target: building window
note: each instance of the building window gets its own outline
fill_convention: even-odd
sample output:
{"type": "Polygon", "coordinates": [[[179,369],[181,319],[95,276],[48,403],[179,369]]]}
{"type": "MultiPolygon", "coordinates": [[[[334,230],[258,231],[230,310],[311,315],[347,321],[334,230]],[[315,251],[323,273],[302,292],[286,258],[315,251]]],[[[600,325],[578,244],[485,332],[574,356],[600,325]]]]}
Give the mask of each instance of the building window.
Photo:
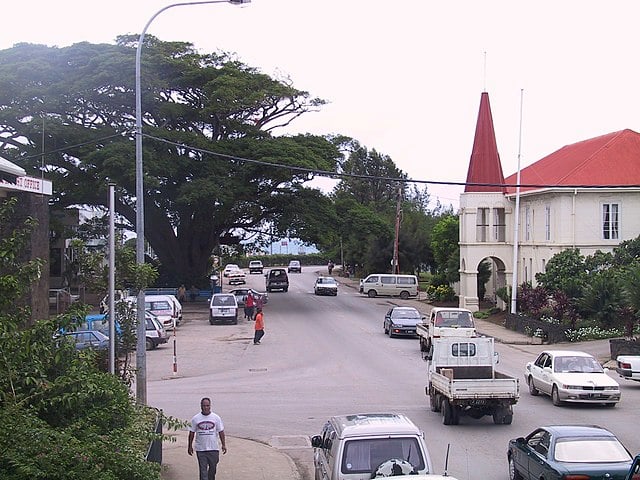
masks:
{"type": "Polygon", "coordinates": [[[477,208],[476,225],[476,242],[488,242],[489,222],[489,208],[477,208]]]}
{"type": "Polygon", "coordinates": [[[602,209],[603,238],[612,240],[619,239],[619,205],[615,203],[603,204],[602,209]]]}
{"type": "Polygon", "coordinates": [[[551,226],[551,208],[548,204],[546,207],[545,205],[545,240],[550,242],[551,238],[550,232],[551,226]]]}
{"type": "Polygon", "coordinates": [[[494,216],[493,221],[494,241],[499,242],[506,242],[506,231],[505,208],[493,208],[494,216]]]}
{"type": "Polygon", "coordinates": [[[525,210],[525,241],[531,241],[532,237],[531,229],[532,221],[532,212],[530,207],[526,205],[525,210]]]}
{"type": "Polygon", "coordinates": [[[544,259],[542,259],[542,269],[541,273],[543,273],[543,275],[546,271],[546,260],[544,259]]]}

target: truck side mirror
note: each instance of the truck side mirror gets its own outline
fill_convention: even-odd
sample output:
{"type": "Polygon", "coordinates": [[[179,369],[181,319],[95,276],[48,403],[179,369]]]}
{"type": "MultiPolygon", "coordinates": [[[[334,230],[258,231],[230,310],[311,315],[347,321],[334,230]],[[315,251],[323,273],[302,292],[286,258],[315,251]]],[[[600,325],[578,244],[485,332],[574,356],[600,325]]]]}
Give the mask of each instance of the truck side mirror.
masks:
{"type": "Polygon", "coordinates": [[[494,352],[494,363],[495,365],[499,364],[500,358],[500,357],[498,352],[494,352]]]}
{"type": "Polygon", "coordinates": [[[319,435],[313,435],[311,439],[311,446],[315,448],[321,448],[322,446],[322,437],[319,435]]]}

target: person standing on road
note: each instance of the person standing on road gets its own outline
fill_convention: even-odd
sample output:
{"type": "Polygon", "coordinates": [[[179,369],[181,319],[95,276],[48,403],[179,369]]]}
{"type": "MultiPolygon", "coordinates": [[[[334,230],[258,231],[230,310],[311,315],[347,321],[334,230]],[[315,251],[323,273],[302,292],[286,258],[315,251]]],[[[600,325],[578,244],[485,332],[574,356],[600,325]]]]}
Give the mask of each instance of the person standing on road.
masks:
{"type": "Polygon", "coordinates": [[[201,408],[201,412],[195,415],[192,419],[189,427],[188,446],[188,454],[192,457],[194,450],[194,436],[195,438],[195,449],[199,467],[199,480],[215,480],[217,465],[219,461],[219,442],[224,455],[227,452],[225,434],[222,419],[216,414],[211,411],[211,400],[207,397],[203,397],[200,402],[201,408]]]}
{"type": "Polygon", "coordinates": [[[254,320],[258,309],[262,310],[264,303],[262,295],[258,294],[256,294],[254,298],[254,309],[253,314],[251,319],[254,320]]]}
{"type": "Polygon", "coordinates": [[[253,295],[251,291],[249,291],[245,299],[245,304],[244,311],[245,319],[251,320],[253,319],[254,311],[254,299],[253,295]]]}
{"type": "Polygon", "coordinates": [[[257,307],[256,310],[255,320],[255,324],[254,345],[259,345],[261,339],[264,335],[264,320],[262,311],[262,307],[257,307]]]}

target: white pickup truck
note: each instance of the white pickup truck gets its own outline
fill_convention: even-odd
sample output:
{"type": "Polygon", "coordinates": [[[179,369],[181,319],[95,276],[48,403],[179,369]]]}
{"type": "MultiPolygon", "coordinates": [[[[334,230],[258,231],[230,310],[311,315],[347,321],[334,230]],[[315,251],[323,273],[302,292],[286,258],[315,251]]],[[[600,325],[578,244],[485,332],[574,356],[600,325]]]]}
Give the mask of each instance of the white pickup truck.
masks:
{"type": "Polygon", "coordinates": [[[498,356],[494,349],[494,339],[490,337],[445,337],[434,340],[433,350],[428,369],[428,384],[425,388],[425,393],[430,399],[431,411],[441,412],[444,425],[457,425],[461,416],[467,416],[478,419],[486,415],[492,415],[495,424],[512,424],[513,406],[519,400],[519,383],[517,379],[496,371],[494,366],[498,361],[498,356]]]}
{"type": "Polygon", "coordinates": [[[616,372],[623,378],[629,380],[640,381],[640,355],[619,355],[616,359],[616,372]]]}
{"type": "Polygon", "coordinates": [[[434,339],[445,337],[476,337],[476,331],[473,313],[469,310],[461,308],[447,307],[434,307],[431,312],[427,321],[416,324],[416,332],[419,337],[421,352],[430,352],[434,339]]]}

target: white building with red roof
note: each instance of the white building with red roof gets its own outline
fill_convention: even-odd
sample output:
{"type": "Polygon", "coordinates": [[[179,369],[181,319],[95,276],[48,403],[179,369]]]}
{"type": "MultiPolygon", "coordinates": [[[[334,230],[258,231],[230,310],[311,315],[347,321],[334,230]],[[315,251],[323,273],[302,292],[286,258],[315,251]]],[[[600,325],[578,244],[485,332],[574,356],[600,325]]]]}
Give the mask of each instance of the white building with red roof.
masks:
{"type": "MultiPolygon", "coordinates": [[[[473,148],[467,176],[467,184],[460,200],[460,306],[478,311],[479,304],[477,282],[478,265],[486,260],[492,264],[492,277],[487,286],[487,296],[493,298],[498,288],[512,285],[514,270],[518,286],[527,281],[536,286],[535,274],[544,271],[550,258],[567,248],[578,248],[583,255],[590,255],[598,250],[609,252],[622,241],[634,239],[640,234],[640,134],[627,129],[565,146],[520,171],[520,178],[517,262],[514,268],[514,236],[517,172],[504,179],[497,147],[488,94],[482,92],[473,148]]],[[[506,306],[496,297],[499,306],[506,306]]]]}

